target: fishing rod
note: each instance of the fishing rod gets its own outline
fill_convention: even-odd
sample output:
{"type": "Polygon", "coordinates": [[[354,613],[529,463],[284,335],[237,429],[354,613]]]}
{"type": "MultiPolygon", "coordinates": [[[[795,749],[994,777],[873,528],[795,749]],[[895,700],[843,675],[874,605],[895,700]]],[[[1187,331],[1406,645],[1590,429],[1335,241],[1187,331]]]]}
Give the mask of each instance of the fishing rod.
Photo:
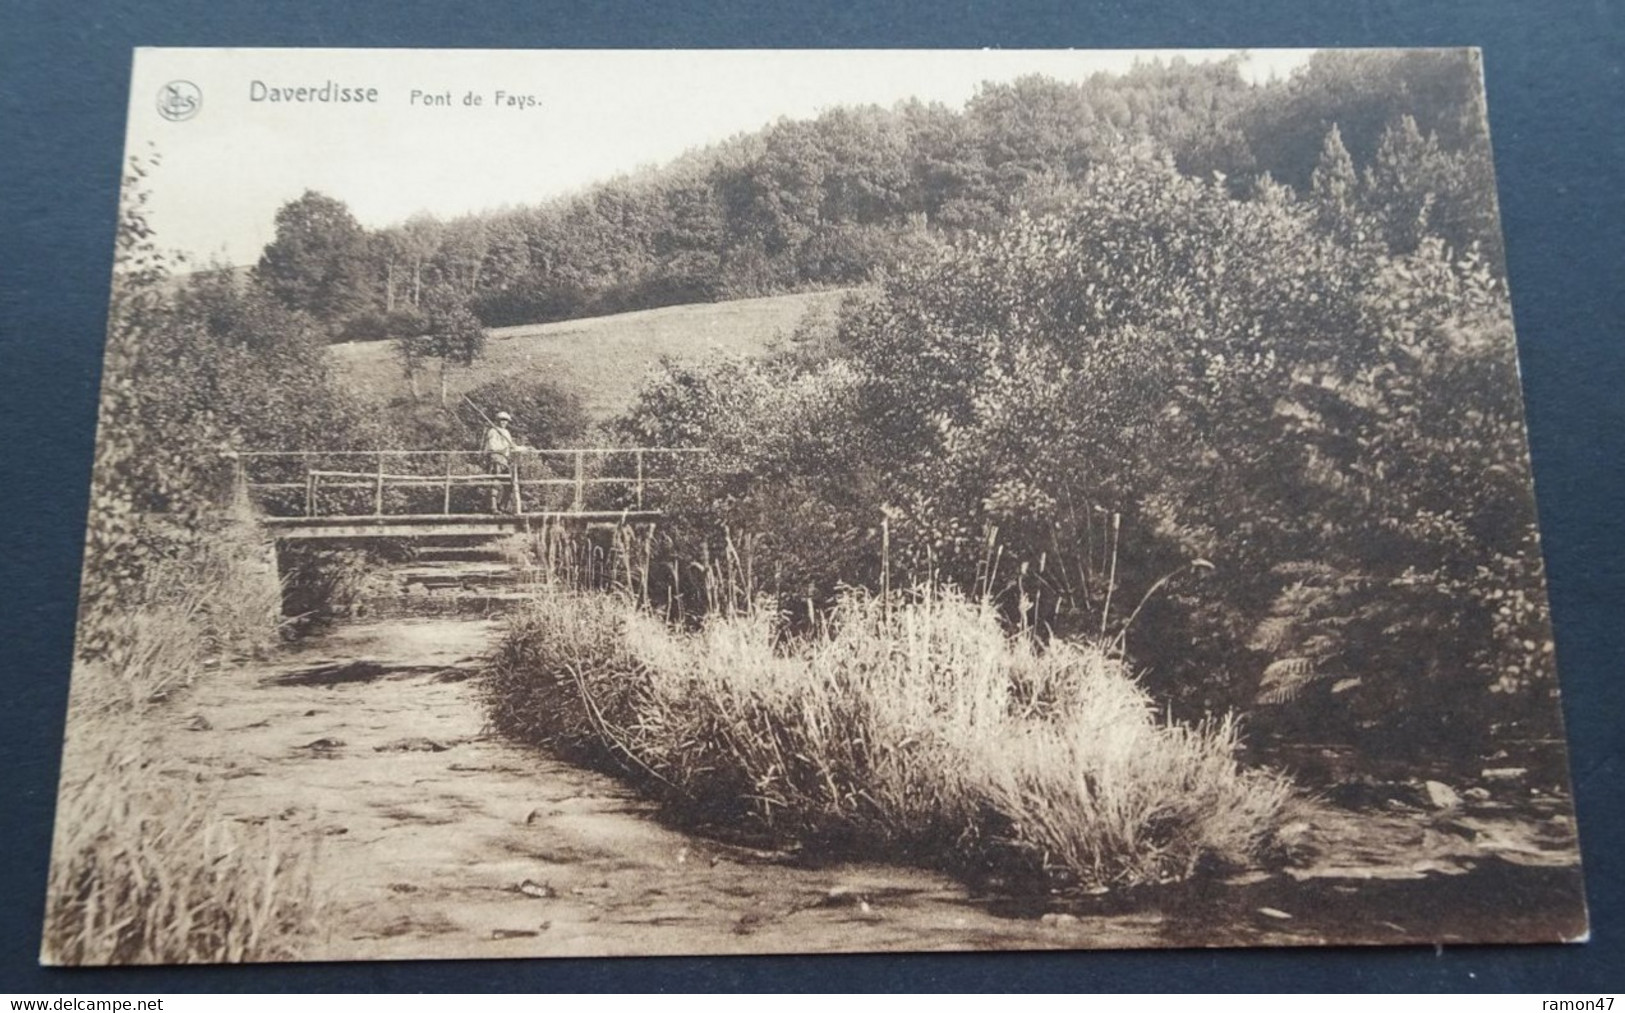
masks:
{"type": "Polygon", "coordinates": [[[461,396],[465,402],[469,404],[486,424],[489,428],[496,428],[495,424],[486,413],[465,394],[461,396]]]}

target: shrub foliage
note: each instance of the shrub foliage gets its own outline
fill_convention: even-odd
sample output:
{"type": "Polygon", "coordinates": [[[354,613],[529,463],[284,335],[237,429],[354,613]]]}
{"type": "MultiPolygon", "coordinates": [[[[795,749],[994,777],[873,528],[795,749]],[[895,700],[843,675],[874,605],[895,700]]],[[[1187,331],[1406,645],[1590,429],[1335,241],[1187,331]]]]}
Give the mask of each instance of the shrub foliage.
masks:
{"type": "Polygon", "coordinates": [[[1347,154],[1329,137],[1318,192],[1301,197],[1264,179],[1245,197],[1221,180],[1191,179],[1167,156],[1141,146],[1099,160],[1058,209],[952,245],[899,269],[874,297],[848,302],[828,353],[769,362],[671,366],[620,425],[630,436],[713,447],[712,471],[673,502],[759,538],[781,597],[832,596],[839,581],[874,581],[881,568],[996,596],[1011,618],[1052,631],[1120,637],[1161,694],[1196,711],[1332,695],[1349,723],[1397,731],[1453,727],[1464,744],[1495,714],[1495,699],[1540,700],[1553,686],[1510,312],[1504,285],[1477,248],[1455,249],[1430,232],[1424,215],[1415,243],[1391,244],[1362,209],[1335,204],[1347,154]]]}

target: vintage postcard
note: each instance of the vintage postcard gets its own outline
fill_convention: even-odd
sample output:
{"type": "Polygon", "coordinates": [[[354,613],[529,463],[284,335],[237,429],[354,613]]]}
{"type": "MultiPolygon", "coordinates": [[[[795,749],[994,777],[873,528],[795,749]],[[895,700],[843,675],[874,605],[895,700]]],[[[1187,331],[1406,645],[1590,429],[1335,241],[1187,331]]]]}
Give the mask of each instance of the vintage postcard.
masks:
{"type": "Polygon", "coordinates": [[[136,53],[79,624],[42,953],[50,965],[663,954],[1579,941],[1588,933],[1479,60],[1474,50],[1196,51],[527,52],[153,49],[136,53]]]}

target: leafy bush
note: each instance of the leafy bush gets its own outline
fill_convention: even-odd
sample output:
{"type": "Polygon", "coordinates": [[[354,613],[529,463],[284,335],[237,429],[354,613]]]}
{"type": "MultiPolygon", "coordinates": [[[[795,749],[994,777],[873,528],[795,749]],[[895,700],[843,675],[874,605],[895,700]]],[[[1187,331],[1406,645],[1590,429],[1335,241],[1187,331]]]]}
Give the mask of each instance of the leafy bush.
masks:
{"type": "Polygon", "coordinates": [[[504,409],[514,416],[512,432],[526,446],[549,447],[576,445],[585,437],[590,422],[578,392],[552,379],[521,374],[510,374],[490,380],[443,405],[436,400],[401,399],[384,407],[381,413],[390,434],[391,444],[406,449],[480,450],[489,417],[504,409]]]}
{"type": "Polygon", "coordinates": [[[505,409],[513,416],[512,431],[526,446],[553,447],[576,445],[585,437],[590,422],[578,391],[549,377],[510,374],[489,381],[469,391],[466,398],[453,407],[465,431],[482,433],[487,423],[479,411],[491,414],[505,409]]]}
{"type": "Polygon", "coordinates": [[[284,541],[277,545],[277,570],[282,575],[283,591],[281,611],[290,621],[319,622],[350,614],[353,607],[365,590],[367,578],[377,571],[380,555],[386,551],[376,543],[369,548],[345,547],[330,547],[298,541],[284,541]]]}
{"type": "Polygon", "coordinates": [[[661,501],[673,556],[684,564],[724,554],[727,531],[748,539],[752,555],[763,562],[753,585],[788,599],[832,600],[838,582],[879,584],[878,526],[883,518],[873,512],[879,476],[863,469],[865,432],[855,424],[859,375],[838,360],[804,372],[789,365],[730,358],[698,366],[666,361],[663,374],[645,387],[634,410],[618,423],[617,435],[635,445],[709,448],[710,453],[684,462],[681,482],[663,491],[661,501]]]}

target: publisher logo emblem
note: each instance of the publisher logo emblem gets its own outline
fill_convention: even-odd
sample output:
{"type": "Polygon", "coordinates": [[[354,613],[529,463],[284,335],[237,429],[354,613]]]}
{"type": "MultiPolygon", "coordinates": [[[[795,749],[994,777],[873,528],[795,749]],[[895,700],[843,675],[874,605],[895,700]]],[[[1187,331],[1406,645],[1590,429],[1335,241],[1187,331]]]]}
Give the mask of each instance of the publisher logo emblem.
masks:
{"type": "Polygon", "coordinates": [[[159,91],[157,102],[158,113],[170,121],[182,121],[190,119],[200,111],[202,102],[201,90],[195,84],[181,79],[165,84],[159,91]]]}

